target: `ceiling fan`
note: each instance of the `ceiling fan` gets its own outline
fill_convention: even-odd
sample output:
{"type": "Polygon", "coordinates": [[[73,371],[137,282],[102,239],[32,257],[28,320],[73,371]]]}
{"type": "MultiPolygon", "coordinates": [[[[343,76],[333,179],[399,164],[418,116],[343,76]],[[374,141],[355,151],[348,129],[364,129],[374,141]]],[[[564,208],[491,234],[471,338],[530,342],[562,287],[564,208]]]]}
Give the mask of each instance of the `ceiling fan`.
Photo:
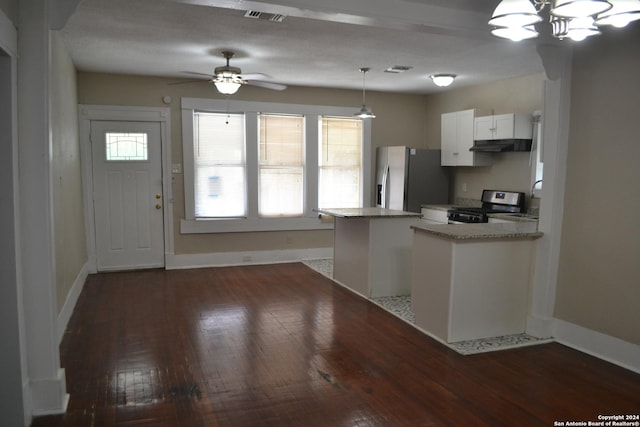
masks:
{"type": "Polygon", "coordinates": [[[270,77],[264,74],[260,73],[242,74],[241,69],[230,65],[230,59],[234,56],[234,52],[230,51],[223,51],[222,54],[226,61],[226,65],[214,68],[214,75],[192,72],[189,74],[196,74],[208,76],[210,82],[214,84],[219,92],[223,94],[228,95],[236,93],[240,86],[245,84],[275,90],[283,90],[287,88],[287,85],[267,81],[270,77]]]}

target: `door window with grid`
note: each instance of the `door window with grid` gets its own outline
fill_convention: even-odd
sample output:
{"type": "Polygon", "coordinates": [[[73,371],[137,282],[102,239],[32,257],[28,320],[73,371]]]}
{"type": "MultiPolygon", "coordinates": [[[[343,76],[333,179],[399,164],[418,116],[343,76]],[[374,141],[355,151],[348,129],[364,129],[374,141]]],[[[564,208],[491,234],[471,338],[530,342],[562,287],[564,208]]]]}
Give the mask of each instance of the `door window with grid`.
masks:
{"type": "Polygon", "coordinates": [[[298,115],[259,114],[259,215],[264,217],[285,216],[301,216],[304,212],[304,116],[298,115]]]}
{"type": "Polygon", "coordinates": [[[319,194],[318,207],[323,208],[358,208],[362,206],[362,120],[350,118],[332,117],[320,117],[319,169],[319,194]]]}

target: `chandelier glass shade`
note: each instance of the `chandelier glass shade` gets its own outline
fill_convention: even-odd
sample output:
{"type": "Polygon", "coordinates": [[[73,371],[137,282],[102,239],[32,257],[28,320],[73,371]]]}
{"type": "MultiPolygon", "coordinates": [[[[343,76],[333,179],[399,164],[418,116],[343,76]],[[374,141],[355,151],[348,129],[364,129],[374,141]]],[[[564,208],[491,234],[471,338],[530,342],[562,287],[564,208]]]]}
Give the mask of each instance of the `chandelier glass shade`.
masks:
{"type": "Polygon", "coordinates": [[[502,0],[495,9],[489,24],[494,27],[491,32],[495,36],[516,41],[534,38],[540,35],[534,25],[544,20],[542,14],[548,5],[550,10],[543,16],[548,16],[552,30],[552,35],[559,39],[569,38],[578,41],[600,33],[599,27],[607,25],[622,27],[633,21],[640,19],[640,0],[502,0]]]}

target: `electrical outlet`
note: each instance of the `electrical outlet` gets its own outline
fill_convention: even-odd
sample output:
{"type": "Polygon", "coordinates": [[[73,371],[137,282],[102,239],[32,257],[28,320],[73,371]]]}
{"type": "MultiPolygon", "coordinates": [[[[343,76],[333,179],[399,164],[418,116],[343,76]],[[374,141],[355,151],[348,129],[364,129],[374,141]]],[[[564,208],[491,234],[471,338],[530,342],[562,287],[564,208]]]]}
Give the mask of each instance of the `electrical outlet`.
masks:
{"type": "Polygon", "coordinates": [[[463,183],[462,186],[462,191],[466,193],[467,191],[467,183],[463,183]]]}

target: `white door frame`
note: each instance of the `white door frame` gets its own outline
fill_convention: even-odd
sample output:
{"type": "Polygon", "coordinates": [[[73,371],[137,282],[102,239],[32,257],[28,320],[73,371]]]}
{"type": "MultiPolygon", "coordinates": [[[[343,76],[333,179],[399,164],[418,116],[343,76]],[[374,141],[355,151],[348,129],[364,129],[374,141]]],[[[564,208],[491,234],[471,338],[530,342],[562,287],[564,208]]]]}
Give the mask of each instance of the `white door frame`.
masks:
{"type": "Polygon", "coordinates": [[[164,260],[166,265],[168,256],[172,256],[174,251],[173,226],[173,200],[171,180],[171,173],[170,108],[160,107],[135,107],[121,106],[79,105],[79,120],[80,142],[85,218],[87,242],[88,269],[89,273],[97,273],[97,266],[95,220],[93,206],[93,167],[90,135],[91,127],[91,121],[121,121],[156,122],[160,124],[161,139],[163,199],[164,233],[164,260]]]}

